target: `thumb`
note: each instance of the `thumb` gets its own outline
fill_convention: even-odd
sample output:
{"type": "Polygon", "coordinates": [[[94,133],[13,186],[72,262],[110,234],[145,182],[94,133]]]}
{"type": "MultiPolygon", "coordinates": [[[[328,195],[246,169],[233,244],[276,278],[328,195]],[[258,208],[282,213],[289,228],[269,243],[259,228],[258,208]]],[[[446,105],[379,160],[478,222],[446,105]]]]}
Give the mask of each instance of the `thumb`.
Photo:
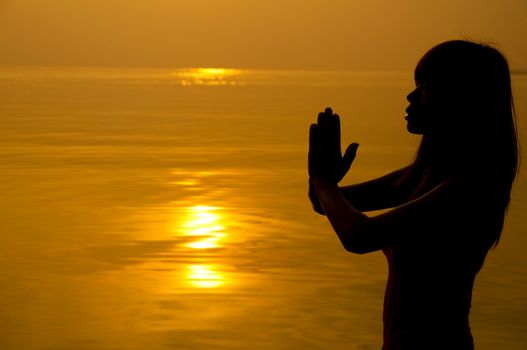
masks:
{"type": "Polygon", "coordinates": [[[344,169],[346,172],[350,169],[351,165],[354,160],[356,156],[357,150],[360,144],[356,143],[351,143],[347,148],[344,154],[343,159],[344,169]]]}

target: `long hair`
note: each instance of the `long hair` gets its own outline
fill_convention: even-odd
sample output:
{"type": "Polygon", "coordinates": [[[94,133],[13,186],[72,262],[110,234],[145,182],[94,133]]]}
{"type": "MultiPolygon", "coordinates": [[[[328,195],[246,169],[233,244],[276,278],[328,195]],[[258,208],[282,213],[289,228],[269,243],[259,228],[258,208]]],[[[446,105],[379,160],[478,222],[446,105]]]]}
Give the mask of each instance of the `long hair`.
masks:
{"type": "Polygon", "coordinates": [[[485,178],[491,179],[500,191],[497,205],[501,213],[493,241],[494,246],[498,244],[510,199],[510,194],[513,182],[518,170],[518,143],[509,67],[505,58],[497,49],[487,45],[461,40],[445,42],[436,46],[425,54],[416,67],[415,74],[416,81],[425,81],[435,101],[436,111],[430,117],[430,131],[424,133],[412,169],[417,172],[427,169],[433,178],[439,180],[454,176],[485,174],[485,178]]]}

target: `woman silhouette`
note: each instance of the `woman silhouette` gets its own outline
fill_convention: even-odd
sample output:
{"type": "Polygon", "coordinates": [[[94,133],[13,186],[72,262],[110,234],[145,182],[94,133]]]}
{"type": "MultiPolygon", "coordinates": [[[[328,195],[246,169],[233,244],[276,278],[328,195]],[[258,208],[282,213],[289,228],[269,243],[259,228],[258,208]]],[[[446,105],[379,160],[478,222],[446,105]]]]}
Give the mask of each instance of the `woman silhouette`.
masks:
{"type": "Polygon", "coordinates": [[[443,43],[431,49],[419,62],[415,70],[416,88],[408,95],[407,130],[423,137],[415,159],[410,165],[368,182],[342,187],[337,185],[347,172],[354,158],[358,145],[353,142],[342,157],[340,145],[340,118],[328,108],[319,114],[317,123],[311,125],[309,155],[310,197],[315,211],[326,216],[347,251],[359,254],[382,250],[387,257],[389,269],[383,312],[385,350],[404,349],[474,349],[473,341],[468,320],[474,279],[491,247],[498,243],[510,197],[511,187],[517,171],[517,140],[509,68],[505,59],[495,47],[457,40],[443,43]],[[388,208],[394,208],[380,215],[368,217],[362,212],[388,208]]]}

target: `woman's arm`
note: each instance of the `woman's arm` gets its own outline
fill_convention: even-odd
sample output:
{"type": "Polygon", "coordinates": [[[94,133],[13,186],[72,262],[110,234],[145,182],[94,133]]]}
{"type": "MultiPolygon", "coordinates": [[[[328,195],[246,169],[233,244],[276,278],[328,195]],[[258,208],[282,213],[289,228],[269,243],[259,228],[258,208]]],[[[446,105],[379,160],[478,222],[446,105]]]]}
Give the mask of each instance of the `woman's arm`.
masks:
{"type": "Polygon", "coordinates": [[[324,210],[322,207],[314,188],[313,182],[311,178],[309,178],[308,192],[308,196],[311,202],[313,210],[317,213],[321,215],[325,215],[324,210]]]}
{"type": "Polygon", "coordinates": [[[397,207],[385,213],[372,217],[368,217],[352,205],[353,197],[349,202],[337,184],[340,165],[339,157],[332,156],[337,146],[329,136],[327,130],[338,116],[329,113],[325,113],[320,116],[317,124],[312,124],[310,128],[310,141],[308,157],[308,172],[321,207],[346,250],[357,253],[364,253],[379,250],[392,245],[398,241],[411,237],[415,238],[424,231],[430,231],[438,234],[440,227],[451,229],[447,225],[454,225],[467,214],[467,209],[472,213],[478,213],[473,209],[484,201],[474,195],[477,191],[467,190],[474,181],[457,181],[451,180],[443,182],[422,196],[397,207]]]}
{"type": "MultiPolygon", "coordinates": [[[[385,209],[397,206],[405,202],[409,196],[409,179],[405,178],[412,165],[409,165],[378,178],[357,184],[340,187],[343,195],[358,211],[363,212],[385,209]]],[[[324,216],[325,214],[314,188],[311,178],[309,181],[309,190],[308,195],[312,204],[314,211],[324,216]]]]}
{"type": "Polygon", "coordinates": [[[340,188],[344,196],[353,206],[357,210],[363,212],[391,208],[399,205],[405,202],[409,196],[409,184],[406,177],[412,165],[409,165],[378,178],[357,184],[341,187],[340,188]]]}
{"type": "Polygon", "coordinates": [[[429,229],[450,223],[455,225],[458,220],[462,218],[467,208],[474,204],[474,199],[462,190],[467,187],[453,180],[443,182],[422,196],[380,215],[369,217],[357,210],[345,197],[343,193],[336,184],[329,182],[322,178],[314,178],[313,182],[314,188],[329,221],[344,247],[348,251],[361,254],[379,250],[392,245],[398,241],[405,239],[417,234],[431,234],[429,229]]]}

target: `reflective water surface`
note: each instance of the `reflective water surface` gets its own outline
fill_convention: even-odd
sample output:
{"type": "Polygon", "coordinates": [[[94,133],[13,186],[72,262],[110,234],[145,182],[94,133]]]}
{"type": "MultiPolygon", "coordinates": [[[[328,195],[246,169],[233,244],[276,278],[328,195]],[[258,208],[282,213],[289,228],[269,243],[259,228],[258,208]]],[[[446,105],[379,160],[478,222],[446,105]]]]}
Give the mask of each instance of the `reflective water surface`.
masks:
{"type": "MultiPolygon", "coordinates": [[[[346,181],[355,182],[383,174],[410,161],[419,141],[406,133],[404,119],[405,97],[412,85],[412,73],[372,73],[241,70],[216,68],[172,70],[67,68],[0,68],[0,327],[1,349],[377,349],[381,347],[381,315],[386,269],[382,253],[356,256],[344,252],[326,221],[311,211],[307,198],[306,175],[307,127],[327,104],[339,112],[343,120],[343,140],[361,142],[361,150],[346,181]]],[[[521,170],[502,243],[489,257],[476,284],[471,322],[478,349],[522,349],[527,341],[527,261],[523,249],[526,245],[526,172],[521,170]]],[[[521,140],[525,140],[525,114],[527,110],[527,78],[514,76],[521,140]]]]}

